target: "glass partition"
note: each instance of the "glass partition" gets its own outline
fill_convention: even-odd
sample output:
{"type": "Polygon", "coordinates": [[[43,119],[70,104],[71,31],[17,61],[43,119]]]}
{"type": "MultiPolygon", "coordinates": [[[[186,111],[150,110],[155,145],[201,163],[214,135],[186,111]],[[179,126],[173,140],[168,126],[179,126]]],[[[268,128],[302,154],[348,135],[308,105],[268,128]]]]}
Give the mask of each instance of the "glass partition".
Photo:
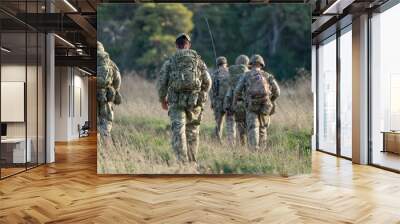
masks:
{"type": "Polygon", "coordinates": [[[372,149],[371,162],[376,165],[396,170],[400,170],[400,103],[399,99],[400,93],[400,67],[399,58],[400,46],[399,42],[400,38],[400,32],[398,28],[398,21],[400,21],[400,5],[397,5],[384,12],[373,16],[371,20],[372,37],[371,38],[372,42],[371,57],[372,55],[371,92],[371,131],[372,149]]]}
{"type": "Polygon", "coordinates": [[[318,50],[318,113],[318,149],[324,151],[331,153],[336,153],[336,83],[336,37],[335,35],[319,45],[318,50]]]}
{"type": "MultiPolygon", "coordinates": [[[[0,12],[0,45],[1,49],[0,66],[0,91],[1,95],[0,100],[1,141],[0,148],[0,178],[4,178],[36,166],[45,163],[45,60],[46,56],[45,49],[46,40],[44,34],[32,27],[18,20],[7,14],[0,12]]],[[[27,1],[10,1],[7,4],[1,1],[0,6],[9,9],[13,9],[18,13],[42,13],[44,1],[28,2],[28,6],[26,5],[27,1]]]]}
{"type": "Polygon", "coordinates": [[[26,32],[1,33],[2,58],[1,59],[1,107],[0,105],[1,114],[2,137],[1,138],[2,178],[26,170],[26,162],[31,162],[31,152],[26,140],[27,139],[26,110],[26,82],[27,68],[26,63],[27,59],[26,36],[26,32]]]}

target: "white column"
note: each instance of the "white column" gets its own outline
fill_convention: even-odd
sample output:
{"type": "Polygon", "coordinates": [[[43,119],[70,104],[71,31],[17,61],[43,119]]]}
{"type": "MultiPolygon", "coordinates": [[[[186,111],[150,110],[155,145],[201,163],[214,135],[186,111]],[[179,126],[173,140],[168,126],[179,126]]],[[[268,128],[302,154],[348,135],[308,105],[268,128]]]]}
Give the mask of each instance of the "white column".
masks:
{"type": "Polygon", "coordinates": [[[46,41],[47,49],[46,56],[47,64],[47,68],[46,84],[47,90],[46,95],[47,93],[46,123],[46,140],[47,146],[46,150],[47,156],[46,163],[51,163],[55,161],[55,147],[54,143],[55,125],[55,55],[54,50],[55,46],[54,39],[54,34],[47,34],[46,41]]]}
{"type": "Polygon", "coordinates": [[[352,59],[353,64],[352,69],[353,76],[352,83],[352,93],[353,97],[352,102],[352,159],[354,163],[361,164],[368,164],[368,15],[361,15],[360,17],[353,19],[352,30],[353,31],[352,38],[352,48],[353,52],[352,59]]]}
{"type": "MultiPolygon", "coordinates": [[[[55,162],[55,146],[54,142],[55,128],[55,45],[54,34],[51,33],[46,35],[46,80],[46,163],[50,163],[55,162]]],[[[54,7],[51,1],[47,1],[46,8],[47,6],[47,12],[54,12],[54,7]]]]}

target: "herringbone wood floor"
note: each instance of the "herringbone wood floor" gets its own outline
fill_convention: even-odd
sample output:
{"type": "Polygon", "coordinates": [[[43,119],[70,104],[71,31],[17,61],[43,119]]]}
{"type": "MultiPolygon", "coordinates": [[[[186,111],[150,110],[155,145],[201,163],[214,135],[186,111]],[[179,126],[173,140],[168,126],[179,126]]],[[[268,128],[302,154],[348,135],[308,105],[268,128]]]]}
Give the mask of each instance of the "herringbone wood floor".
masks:
{"type": "Polygon", "coordinates": [[[348,161],[320,153],[313,153],[313,174],[287,178],[267,176],[263,177],[245,176],[215,177],[192,177],[161,176],[156,177],[120,176],[100,176],[96,174],[96,139],[92,137],[78,142],[57,145],[57,163],[43,166],[19,175],[0,181],[0,223],[173,223],[381,223],[400,223],[400,175],[381,170],[373,167],[353,165],[348,161]]]}

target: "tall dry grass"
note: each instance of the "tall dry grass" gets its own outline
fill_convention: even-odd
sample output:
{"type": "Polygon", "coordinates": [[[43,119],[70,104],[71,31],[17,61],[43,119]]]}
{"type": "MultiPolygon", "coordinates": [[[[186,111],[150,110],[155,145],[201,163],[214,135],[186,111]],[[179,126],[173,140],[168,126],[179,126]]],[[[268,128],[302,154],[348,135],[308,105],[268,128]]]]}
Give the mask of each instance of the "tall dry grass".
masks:
{"type": "Polygon", "coordinates": [[[276,113],[272,118],[272,124],[268,131],[268,148],[257,152],[250,151],[245,147],[230,147],[216,143],[211,136],[214,126],[213,115],[209,105],[205,106],[204,116],[202,121],[200,146],[198,154],[198,167],[188,166],[183,167],[178,165],[170,145],[169,119],[166,111],[162,110],[159,103],[155,84],[132,75],[123,77],[121,92],[124,98],[123,103],[115,109],[115,121],[112,133],[113,145],[106,147],[99,140],[98,161],[98,173],[134,174],[159,173],[203,173],[212,174],[235,173],[268,174],[291,175],[310,172],[311,166],[310,141],[312,129],[313,103],[310,85],[310,79],[306,77],[299,77],[293,81],[281,83],[281,96],[278,100],[276,113]]]}

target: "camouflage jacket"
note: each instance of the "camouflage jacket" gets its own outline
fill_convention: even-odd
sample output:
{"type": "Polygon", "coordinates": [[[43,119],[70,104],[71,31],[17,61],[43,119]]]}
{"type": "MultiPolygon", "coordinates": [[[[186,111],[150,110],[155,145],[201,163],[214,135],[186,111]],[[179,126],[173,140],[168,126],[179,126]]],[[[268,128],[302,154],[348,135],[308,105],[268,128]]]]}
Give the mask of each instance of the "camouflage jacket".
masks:
{"type": "MultiPolygon", "coordinates": [[[[157,87],[159,99],[160,102],[164,101],[167,98],[169,104],[176,104],[183,103],[179,101],[186,101],[184,104],[188,101],[193,101],[195,105],[193,106],[199,105],[203,106],[206,101],[208,97],[208,92],[211,87],[211,78],[206,65],[199,57],[197,65],[200,72],[200,77],[199,75],[200,83],[200,91],[197,93],[178,93],[173,90],[171,86],[172,82],[172,68],[173,70],[172,61],[172,57],[166,60],[162,66],[157,84],[157,87]]],[[[186,50],[191,51],[196,54],[198,54],[194,50],[178,49],[177,52],[186,50]]]]}

